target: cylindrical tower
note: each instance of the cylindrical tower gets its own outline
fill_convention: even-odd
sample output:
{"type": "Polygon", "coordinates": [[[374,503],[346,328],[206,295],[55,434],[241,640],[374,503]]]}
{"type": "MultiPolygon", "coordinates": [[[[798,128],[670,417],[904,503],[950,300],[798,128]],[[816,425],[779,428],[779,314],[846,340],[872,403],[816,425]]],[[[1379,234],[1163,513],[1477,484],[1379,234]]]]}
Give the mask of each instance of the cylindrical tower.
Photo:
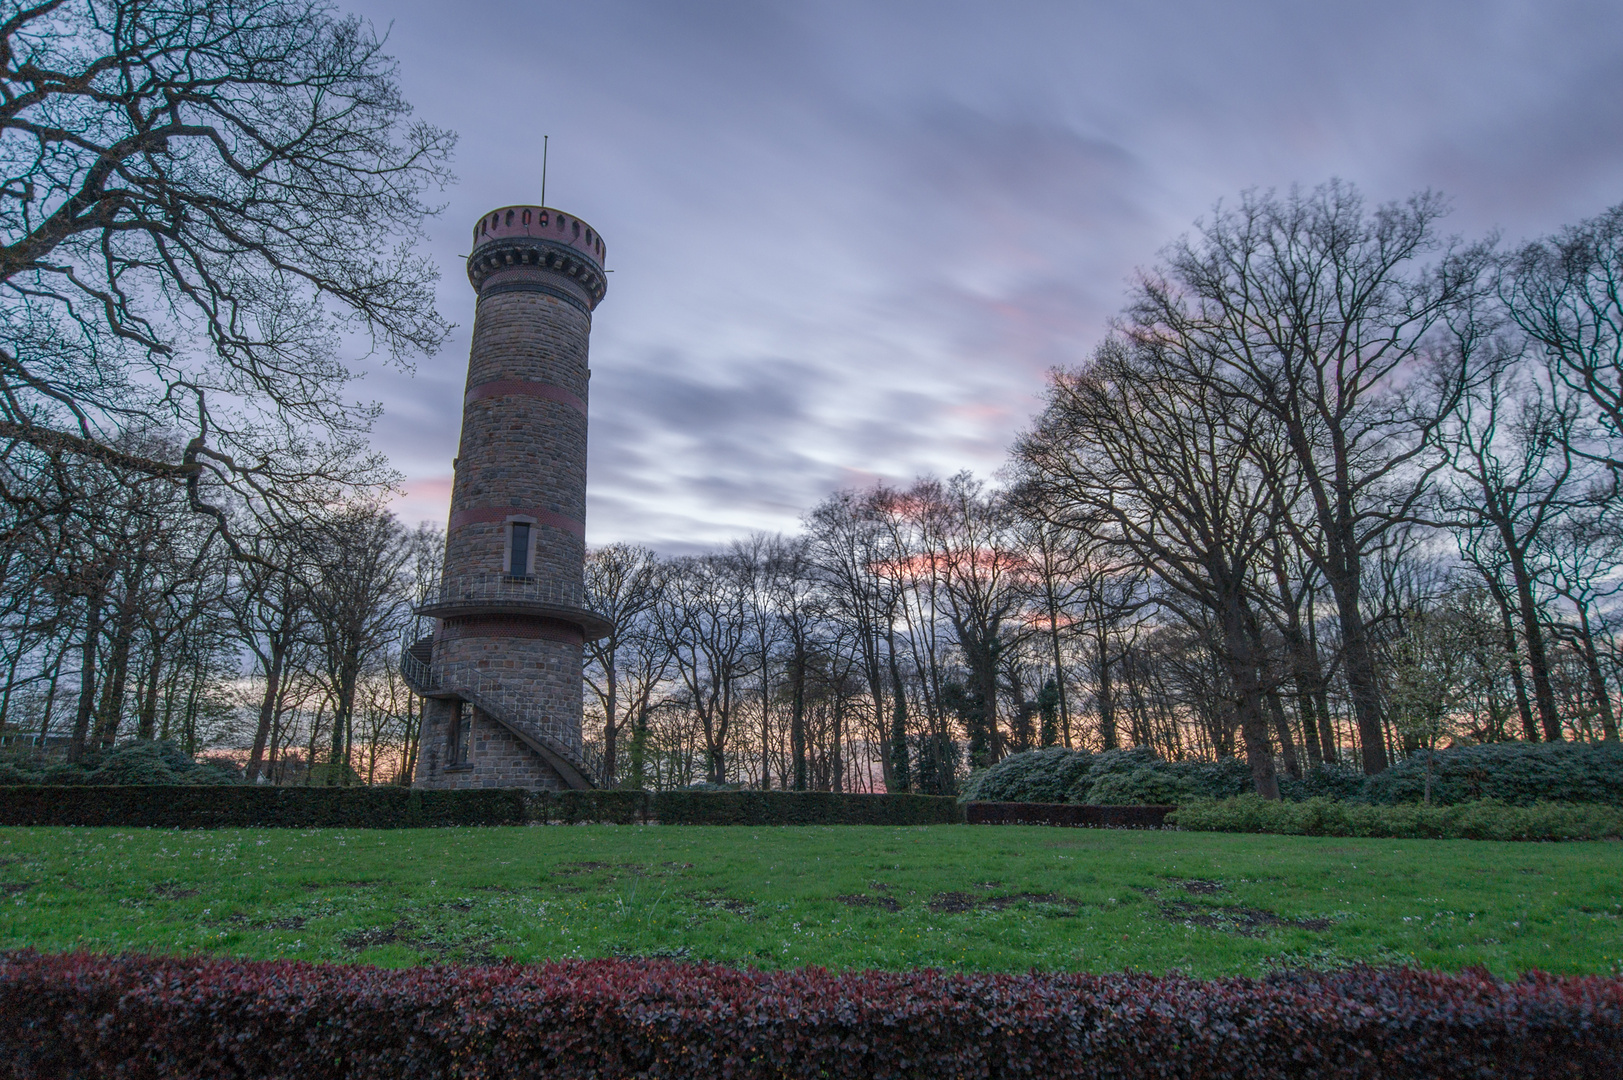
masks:
{"type": "Polygon", "coordinates": [[[459,452],[456,460],[442,579],[419,613],[438,620],[432,640],[414,645],[413,686],[427,696],[415,783],[424,787],[587,787],[593,782],[581,745],[583,643],[606,628],[586,607],[583,592],[589,333],[593,311],[606,292],[603,239],[589,225],[566,213],[540,206],[513,206],[488,213],[476,224],[467,269],[477,296],[459,452]]]}

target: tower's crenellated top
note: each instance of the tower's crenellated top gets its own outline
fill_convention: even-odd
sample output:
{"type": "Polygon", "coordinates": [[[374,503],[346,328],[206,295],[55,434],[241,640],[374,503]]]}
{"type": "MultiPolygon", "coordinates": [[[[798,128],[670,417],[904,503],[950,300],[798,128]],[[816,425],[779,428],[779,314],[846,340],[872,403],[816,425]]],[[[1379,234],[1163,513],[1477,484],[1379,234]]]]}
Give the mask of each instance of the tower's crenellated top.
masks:
{"type": "Polygon", "coordinates": [[[486,279],[505,270],[525,268],[543,269],[564,275],[580,287],[590,307],[595,307],[606,291],[606,277],[603,267],[607,251],[600,234],[581,219],[552,208],[536,206],[510,206],[483,215],[474,227],[472,251],[468,259],[468,277],[476,289],[482,289],[486,279]]]}

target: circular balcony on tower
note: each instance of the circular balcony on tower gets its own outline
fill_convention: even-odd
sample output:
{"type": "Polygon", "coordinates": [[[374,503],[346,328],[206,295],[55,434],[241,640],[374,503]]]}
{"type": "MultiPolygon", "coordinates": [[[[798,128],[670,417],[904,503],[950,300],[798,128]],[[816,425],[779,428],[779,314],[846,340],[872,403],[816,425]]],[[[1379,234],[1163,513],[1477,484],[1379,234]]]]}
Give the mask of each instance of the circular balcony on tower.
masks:
{"type": "Polygon", "coordinates": [[[425,590],[415,610],[417,614],[438,619],[456,619],[474,616],[513,616],[552,620],[578,627],[586,640],[595,640],[608,634],[613,627],[609,620],[586,608],[583,586],[540,577],[517,577],[500,573],[477,573],[439,580],[425,590]]]}

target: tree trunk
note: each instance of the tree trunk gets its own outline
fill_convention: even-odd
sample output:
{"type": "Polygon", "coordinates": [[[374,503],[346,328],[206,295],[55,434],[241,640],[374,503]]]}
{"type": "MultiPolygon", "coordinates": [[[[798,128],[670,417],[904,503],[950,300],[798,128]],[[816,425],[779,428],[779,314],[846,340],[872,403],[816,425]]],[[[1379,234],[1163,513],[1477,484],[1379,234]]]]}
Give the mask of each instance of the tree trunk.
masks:
{"type": "Polygon", "coordinates": [[[1057,619],[1057,601],[1050,586],[1048,590],[1048,598],[1050,629],[1050,641],[1055,671],[1055,677],[1059,698],[1059,705],[1063,745],[1068,749],[1072,748],[1072,741],[1066,684],[1057,619]]]}
{"type": "Polygon", "coordinates": [[[843,715],[844,697],[837,684],[834,693],[832,727],[832,758],[831,769],[832,791],[841,794],[844,790],[843,715]]]}
{"type": "Polygon", "coordinates": [[[104,749],[112,748],[121,722],[130,655],[139,608],[140,587],[148,562],[142,555],[135,560],[119,605],[112,650],[109,659],[108,678],[104,691],[93,742],[104,749]]]}
{"type": "Polygon", "coordinates": [[[96,670],[97,651],[101,622],[101,595],[98,591],[87,598],[87,622],[82,649],[80,693],[67,758],[68,762],[78,762],[83,758],[94,708],[95,694],[97,685],[96,670]]]}
{"type": "Polygon", "coordinates": [[[804,638],[797,628],[795,633],[792,682],[791,745],[793,780],[794,790],[803,791],[807,789],[807,753],[805,723],[805,675],[806,655],[804,638]]]}
{"type": "Polygon", "coordinates": [[[1225,661],[1233,688],[1236,712],[1256,792],[1266,799],[1276,802],[1280,797],[1273,756],[1263,709],[1263,698],[1256,659],[1252,654],[1244,612],[1236,609],[1222,611],[1225,661]]]}
{"type": "Polygon", "coordinates": [[[151,645],[152,653],[145,682],[145,689],[140,706],[138,721],[138,738],[142,740],[154,739],[156,723],[156,711],[163,657],[161,644],[154,634],[151,645]]]}
{"type": "Polygon", "coordinates": [[[1280,744],[1287,774],[1293,780],[1302,780],[1303,773],[1282,701],[1277,691],[1269,691],[1266,696],[1269,708],[1280,744]]]}
{"type": "Polygon", "coordinates": [[[890,778],[887,782],[887,791],[907,792],[911,790],[911,782],[907,736],[907,704],[897,662],[893,630],[887,633],[888,655],[893,698],[890,754],[890,778]]]}
{"type": "Polygon", "coordinates": [[[62,647],[58,652],[51,666],[38,746],[43,751],[46,747],[53,710],[56,698],[61,665],[69,646],[70,639],[64,634],[62,647]]]}
{"type": "Polygon", "coordinates": [[[1309,767],[1316,768],[1325,760],[1334,760],[1334,751],[1327,740],[1321,740],[1313,693],[1316,683],[1323,679],[1316,654],[1311,650],[1301,625],[1300,601],[1290,582],[1281,558],[1275,558],[1275,578],[1280,601],[1286,609],[1286,620],[1282,631],[1296,689],[1296,700],[1309,767]]]}
{"type": "Polygon", "coordinates": [[[639,789],[645,788],[645,761],[648,726],[648,709],[646,699],[638,703],[636,716],[633,722],[632,741],[630,750],[632,773],[635,786],[639,789]]]}
{"type": "Polygon", "coordinates": [[[1341,625],[1346,676],[1359,736],[1362,767],[1367,776],[1383,772],[1388,766],[1375,659],[1360,604],[1359,583],[1356,575],[1327,575],[1336,603],[1341,625]]]}
{"type": "Polygon", "coordinates": [[[1098,678],[1097,702],[1100,720],[1100,730],[1104,750],[1111,750],[1120,748],[1115,714],[1110,673],[1110,660],[1107,634],[1101,624],[1096,635],[1098,678]]]}
{"type": "Polygon", "coordinates": [[[1552,682],[1545,641],[1537,603],[1533,593],[1533,581],[1522,553],[1512,546],[1507,549],[1512,573],[1534,692],[1534,699],[1546,741],[1561,741],[1560,719],[1552,682]]]}
{"type": "MultiPolygon", "coordinates": [[[[262,699],[255,736],[246,770],[246,780],[251,783],[256,782],[261,773],[263,756],[271,731],[281,691],[281,683],[286,650],[286,634],[279,634],[270,643],[270,663],[267,670],[266,688],[262,699]]],[[[283,624],[285,628],[288,619],[284,617],[283,624]]]]}
{"type": "Polygon", "coordinates": [[[332,755],[326,786],[349,785],[349,772],[348,768],[350,725],[359,670],[359,655],[352,654],[345,657],[339,675],[331,741],[332,755]]]}
{"type": "Polygon", "coordinates": [[[1608,742],[1619,742],[1618,725],[1612,707],[1609,688],[1600,665],[1598,652],[1587,610],[1587,604],[1575,603],[1579,618],[1578,638],[1591,686],[1591,693],[1595,700],[1604,740],[1608,742]]]}
{"type": "Polygon", "coordinates": [[[605,665],[606,694],[605,709],[603,783],[606,787],[614,787],[617,769],[618,715],[618,671],[612,650],[605,665]]]}

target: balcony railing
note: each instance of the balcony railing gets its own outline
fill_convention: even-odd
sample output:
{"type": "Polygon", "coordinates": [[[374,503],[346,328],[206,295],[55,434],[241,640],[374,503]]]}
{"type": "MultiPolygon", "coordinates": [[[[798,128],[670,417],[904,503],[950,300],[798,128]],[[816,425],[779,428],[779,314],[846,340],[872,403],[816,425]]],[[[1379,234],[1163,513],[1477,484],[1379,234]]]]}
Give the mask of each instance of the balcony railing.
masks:
{"type": "Polygon", "coordinates": [[[521,577],[500,573],[476,573],[443,579],[437,578],[429,580],[419,595],[419,608],[435,607],[480,606],[490,604],[521,604],[570,609],[585,609],[584,589],[581,584],[541,575],[521,577]]]}

